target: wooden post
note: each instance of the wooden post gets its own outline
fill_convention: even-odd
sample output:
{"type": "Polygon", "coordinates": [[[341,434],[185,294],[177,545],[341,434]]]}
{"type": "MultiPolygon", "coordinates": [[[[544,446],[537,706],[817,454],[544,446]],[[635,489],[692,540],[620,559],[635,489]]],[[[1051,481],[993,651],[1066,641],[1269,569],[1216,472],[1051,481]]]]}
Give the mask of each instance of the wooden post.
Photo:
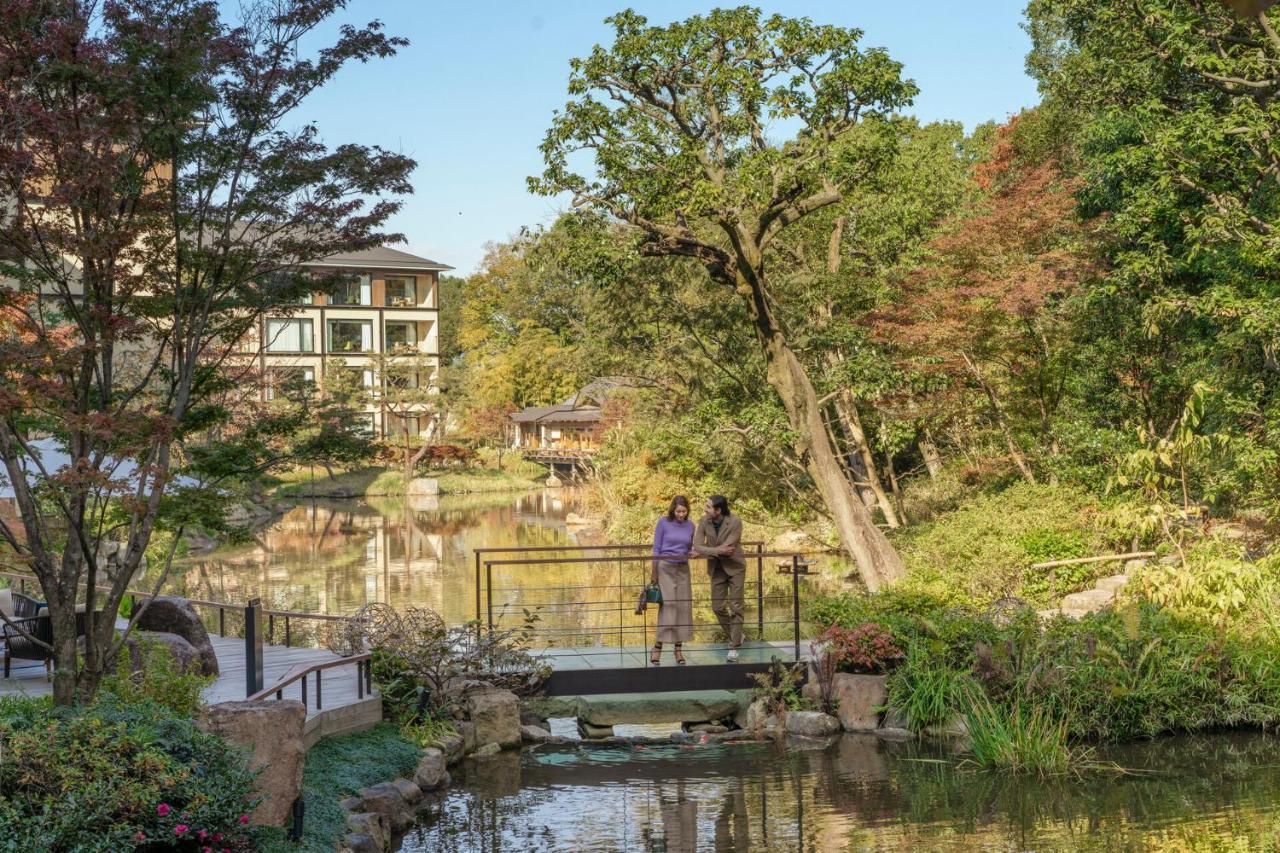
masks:
{"type": "Polygon", "coordinates": [[[246,662],[246,696],[250,696],[264,689],[264,664],[262,607],[260,598],[256,597],[249,601],[244,609],[246,662]]]}

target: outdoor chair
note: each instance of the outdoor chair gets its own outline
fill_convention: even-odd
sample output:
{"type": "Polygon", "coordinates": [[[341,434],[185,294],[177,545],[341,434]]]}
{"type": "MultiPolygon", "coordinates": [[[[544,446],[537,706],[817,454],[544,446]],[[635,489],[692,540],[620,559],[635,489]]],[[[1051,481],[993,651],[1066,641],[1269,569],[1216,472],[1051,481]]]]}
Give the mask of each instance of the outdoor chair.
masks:
{"type": "Polygon", "coordinates": [[[31,636],[23,636],[13,624],[4,624],[4,658],[3,662],[4,678],[10,678],[12,659],[44,661],[47,677],[52,673],[52,655],[49,649],[33,640],[38,640],[51,646],[53,641],[52,623],[48,614],[12,620],[31,636]]]}

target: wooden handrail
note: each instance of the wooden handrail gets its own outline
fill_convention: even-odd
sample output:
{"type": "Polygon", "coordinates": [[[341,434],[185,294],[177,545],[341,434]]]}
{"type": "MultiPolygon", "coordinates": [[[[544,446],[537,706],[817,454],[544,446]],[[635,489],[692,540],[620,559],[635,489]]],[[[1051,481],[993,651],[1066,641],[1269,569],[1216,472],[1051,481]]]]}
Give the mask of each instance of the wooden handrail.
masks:
{"type": "Polygon", "coordinates": [[[364,653],[312,665],[279,681],[274,685],[264,689],[248,697],[246,701],[259,701],[267,699],[273,694],[279,694],[287,687],[310,675],[315,672],[360,663],[371,660],[371,653],[364,653]]]}
{"type": "MultiPolygon", "coordinates": [[[[350,617],[337,614],[326,614],[297,611],[271,610],[263,609],[264,616],[274,616],[312,619],[324,621],[343,621],[350,617]]],[[[245,604],[229,602],[220,602],[191,598],[184,599],[196,606],[213,607],[223,609],[244,610],[245,604]]],[[[34,575],[27,573],[0,571],[0,577],[34,582],[38,583],[38,578],[34,575]]],[[[125,595],[143,598],[155,597],[153,592],[125,589],[125,595]]],[[[111,589],[106,585],[97,585],[97,590],[101,591],[111,589]]]]}

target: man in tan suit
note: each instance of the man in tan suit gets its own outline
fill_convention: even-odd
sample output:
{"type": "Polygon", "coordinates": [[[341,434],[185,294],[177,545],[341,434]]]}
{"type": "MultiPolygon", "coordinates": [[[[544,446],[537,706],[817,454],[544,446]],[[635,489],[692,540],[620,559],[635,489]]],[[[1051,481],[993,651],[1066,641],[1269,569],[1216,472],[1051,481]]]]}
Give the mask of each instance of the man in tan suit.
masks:
{"type": "Polygon", "coordinates": [[[716,494],[708,499],[705,513],[694,533],[692,549],[695,554],[708,557],[708,572],[710,577],[712,606],[721,627],[729,640],[728,662],[737,662],[743,638],[744,587],[746,561],[740,546],[742,527],[741,519],[731,515],[727,498],[716,494]]]}

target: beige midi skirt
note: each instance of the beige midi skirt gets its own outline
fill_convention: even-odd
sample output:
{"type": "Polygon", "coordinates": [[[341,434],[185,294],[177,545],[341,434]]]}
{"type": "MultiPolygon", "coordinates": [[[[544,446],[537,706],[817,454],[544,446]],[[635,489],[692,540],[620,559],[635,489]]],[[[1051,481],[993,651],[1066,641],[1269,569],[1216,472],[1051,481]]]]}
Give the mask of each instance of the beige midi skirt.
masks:
{"type": "Polygon", "coordinates": [[[692,594],[689,565],[682,562],[658,561],[658,580],[662,596],[662,603],[659,610],[657,625],[656,643],[681,643],[689,641],[692,636],[692,594]]]}

